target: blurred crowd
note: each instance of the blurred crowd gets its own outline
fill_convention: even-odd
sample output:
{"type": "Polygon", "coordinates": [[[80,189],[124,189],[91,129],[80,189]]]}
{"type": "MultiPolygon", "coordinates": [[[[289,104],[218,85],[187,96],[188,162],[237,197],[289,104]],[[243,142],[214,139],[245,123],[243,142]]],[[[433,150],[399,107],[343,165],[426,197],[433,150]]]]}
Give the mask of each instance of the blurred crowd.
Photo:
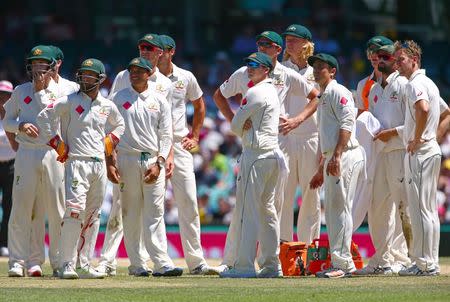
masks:
{"type": "MultiPolygon", "coordinates": [[[[240,141],[230,131],[230,125],[218,112],[212,98],[214,92],[235,70],[241,66],[243,57],[256,50],[255,37],[258,32],[253,25],[245,25],[236,34],[227,48],[207,55],[184,55],[183,44],[178,48],[175,63],[181,67],[192,71],[202,87],[207,108],[207,115],[202,130],[199,148],[193,152],[197,182],[198,205],[202,224],[230,224],[231,212],[235,203],[235,189],[236,163],[238,162],[241,149],[240,141]]],[[[365,56],[365,42],[350,44],[342,42],[330,36],[326,27],[312,33],[316,52],[326,52],[337,56],[342,67],[338,75],[338,81],[351,89],[356,89],[357,82],[369,73],[370,65],[365,56]]],[[[12,44],[0,43],[0,80],[10,80],[14,86],[27,81],[23,58],[29,49],[19,49],[12,44]]],[[[65,55],[61,75],[73,81],[76,69],[83,56],[93,56],[87,50],[82,54],[75,52],[68,41],[73,35],[71,28],[63,26],[46,33],[46,40],[56,40],[54,44],[60,46],[65,55]]],[[[450,222],[450,131],[441,144],[443,155],[442,167],[439,185],[438,201],[441,223],[450,222]]],[[[128,49],[121,59],[107,51],[112,49],[110,40],[106,39],[95,45],[95,55],[104,50],[104,56],[98,56],[106,63],[108,78],[102,86],[102,94],[106,96],[117,72],[124,69],[124,64],[137,54],[137,48],[133,50],[133,44],[128,49]]],[[[441,90],[442,97],[447,101],[450,89],[450,67],[435,66],[434,54],[439,50],[425,43],[423,61],[428,74],[436,83],[441,90]]],[[[170,188],[166,194],[165,219],[168,225],[177,224],[177,210],[170,188]]],[[[109,211],[110,193],[103,207],[102,220],[105,224],[109,211]]],[[[301,192],[297,192],[296,211],[301,203],[301,192]]],[[[18,30],[21,24],[9,24],[11,31],[18,30]]],[[[188,106],[188,120],[192,118],[193,108],[188,106]]],[[[77,43],[78,49],[83,49],[83,44],[77,43]]],[[[237,108],[238,100],[231,100],[237,108]]],[[[92,45],[86,45],[86,49],[93,49],[92,45]]],[[[365,41],[362,37],[357,41],[365,41]]]]}

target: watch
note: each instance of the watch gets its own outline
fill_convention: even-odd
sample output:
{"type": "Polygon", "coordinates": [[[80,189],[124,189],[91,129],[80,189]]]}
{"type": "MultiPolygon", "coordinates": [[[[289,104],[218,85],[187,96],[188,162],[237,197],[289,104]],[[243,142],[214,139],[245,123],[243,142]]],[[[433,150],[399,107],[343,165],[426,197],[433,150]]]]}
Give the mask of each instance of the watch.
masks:
{"type": "Polygon", "coordinates": [[[160,169],[164,169],[165,167],[165,159],[162,157],[158,157],[157,162],[156,162],[160,169]]]}

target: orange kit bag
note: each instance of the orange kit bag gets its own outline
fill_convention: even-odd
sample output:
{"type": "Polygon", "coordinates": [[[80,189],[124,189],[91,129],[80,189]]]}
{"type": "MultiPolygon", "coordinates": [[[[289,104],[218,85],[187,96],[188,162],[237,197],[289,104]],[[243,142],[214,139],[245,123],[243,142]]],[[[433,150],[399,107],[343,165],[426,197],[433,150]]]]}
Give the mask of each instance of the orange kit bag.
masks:
{"type": "Polygon", "coordinates": [[[285,276],[301,276],[306,275],[306,264],[307,244],[303,242],[282,242],[280,245],[280,250],[279,257],[281,264],[284,277],[285,276]]]}

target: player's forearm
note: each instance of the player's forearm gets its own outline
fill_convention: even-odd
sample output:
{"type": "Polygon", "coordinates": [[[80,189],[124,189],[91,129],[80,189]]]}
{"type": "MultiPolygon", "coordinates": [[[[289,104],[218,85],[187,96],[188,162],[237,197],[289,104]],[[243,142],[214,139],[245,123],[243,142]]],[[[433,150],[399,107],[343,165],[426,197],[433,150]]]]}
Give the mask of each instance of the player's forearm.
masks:
{"type": "Polygon", "coordinates": [[[420,140],[425,129],[428,115],[428,109],[429,111],[428,104],[423,100],[415,103],[415,115],[416,123],[414,139],[416,140],[420,140]]]}
{"type": "Polygon", "coordinates": [[[295,118],[299,123],[301,123],[308,119],[308,118],[316,112],[318,105],[319,101],[317,97],[313,99],[305,106],[305,107],[303,111],[298,114],[295,118]]]}
{"type": "Polygon", "coordinates": [[[15,139],[16,135],[15,133],[7,132],[5,132],[6,135],[10,144],[12,149],[15,151],[17,151],[18,150],[19,144],[17,143],[15,139]]]}
{"type": "Polygon", "coordinates": [[[338,140],[334,151],[334,155],[340,157],[347,146],[348,142],[349,141],[351,136],[351,132],[347,130],[343,129],[340,129],[339,132],[338,136],[338,140]]]}
{"type": "Polygon", "coordinates": [[[214,94],[213,99],[216,105],[220,111],[225,117],[229,122],[231,122],[234,116],[234,114],[227,100],[222,94],[218,88],[214,94]]]}
{"type": "Polygon", "coordinates": [[[204,120],[206,114],[206,110],[204,102],[203,97],[202,97],[197,100],[193,102],[194,108],[194,112],[192,126],[192,136],[195,140],[199,140],[200,133],[204,120]]]}
{"type": "Polygon", "coordinates": [[[446,114],[445,116],[441,115],[440,121],[438,127],[436,137],[437,137],[437,141],[440,142],[449,128],[450,124],[450,115],[446,114]]]}

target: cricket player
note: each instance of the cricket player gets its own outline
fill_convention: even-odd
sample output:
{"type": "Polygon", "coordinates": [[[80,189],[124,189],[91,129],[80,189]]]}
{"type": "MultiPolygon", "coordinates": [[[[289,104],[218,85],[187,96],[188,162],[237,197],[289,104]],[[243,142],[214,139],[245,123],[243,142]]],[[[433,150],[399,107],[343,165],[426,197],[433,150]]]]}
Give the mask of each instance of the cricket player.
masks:
{"type": "Polygon", "coordinates": [[[382,125],[382,130],[375,135],[374,140],[380,140],[385,143],[384,147],[378,157],[374,175],[373,198],[370,204],[368,214],[369,231],[376,251],[369,261],[368,265],[353,274],[357,275],[390,275],[399,271],[396,267],[407,267],[410,263],[406,241],[403,233],[400,215],[409,220],[409,215],[406,210],[407,199],[404,178],[404,166],[405,148],[401,139],[398,134],[397,127],[403,127],[405,116],[406,103],[404,90],[408,79],[399,74],[395,68],[394,48],[393,43],[379,47],[374,53],[378,56],[378,70],[382,73],[382,77],[372,87],[368,97],[369,101],[369,110],[382,125]],[[393,242],[397,242],[395,247],[393,242]]]}
{"type": "MultiPolygon", "coordinates": [[[[321,209],[319,191],[310,188],[309,182],[317,170],[319,161],[317,157],[318,142],[317,117],[315,113],[288,134],[280,137],[280,146],[283,150],[289,165],[289,175],[284,192],[284,201],[280,221],[280,236],[282,240],[292,241],[293,237],[294,201],[297,185],[301,188],[302,203],[299,211],[297,223],[297,240],[308,244],[320,236],[321,218],[321,209]]],[[[286,47],[282,64],[293,69],[306,78],[310,85],[315,85],[312,67],[308,65],[307,59],[313,55],[314,49],[311,32],[304,26],[297,24],[291,24],[282,35],[285,39],[286,47]]],[[[285,103],[287,115],[294,116],[302,112],[309,103],[307,96],[289,97],[285,103]]]]}
{"type": "Polygon", "coordinates": [[[240,223],[242,232],[235,237],[237,246],[237,256],[233,268],[222,272],[220,276],[226,278],[250,278],[254,277],[269,278],[282,277],[281,265],[278,258],[279,250],[279,227],[278,216],[275,206],[275,194],[276,186],[279,177],[283,177],[280,168],[284,157],[278,145],[279,103],[277,92],[268,75],[274,66],[271,57],[261,52],[256,52],[246,58],[248,76],[254,85],[245,93],[241,106],[231,120],[231,130],[242,139],[243,148],[237,181],[237,199],[241,201],[236,203],[236,208],[233,214],[232,223],[240,223]],[[256,256],[256,244],[259,240],[261,256],[260,271],[256,273],[254,264],[256,256]]]}
{"type": "MultiPolygon", "coordinates": [[[[34,215],[33,226],[31,232],[31,237],[30,262],[42,265],[45,261],[45,244],[44,240],[45,236],[45,214],[46,212],[44,203],[35,203],[33,211],[34,215]]],[[[53,72],[51,73],[52,79],[50,84],[54,99],[64,96],[66,96],[79,91],[79,85],[60,76],[59,73],[64,57],[62,50],[56,46],[48,45],[53,51],[53,57],[56,63],[53,72]]],[[[54,233],[49,235],[54,244],[50,243],[50,249],[49,253],[51,260],[53,271],[53,276],[57,278],[58,274],[57,270],[58,268],[57,251],[59,240],[60,229],[59,227],[49,231],[54,233]]],[[[63,217],[65,209],[64,200],[59,198],[59,204],[51,207],[57,210],[61,221],[63,217]]],[[[61,120],[62,124],[61,129],[63,130],[61,134],[62,138],[65,139],[65,129],[67,129],[66,120],[61,120]]],[[[36,270],[35,275],[37,274],[38,270],[36,270]]]]}
{"type": "MultiPolygon", "coordinates": [[[[280,129],[279,133],[283,135],[287,135],[310,117],[315,111],[317,107],[317,96],[319,92],[311,85],[307,81],[304,77],[295,71],[282,65],[277,61],[277,57],[281,52],[283,42],[281,36],[272,31],[265,31],[256,37],[257,43],[258,51],[267,54],[272,58],[273,70],[269,73],[269,77],[273,79],[272,83],[276,89],[280,103],[280,117],[281,121],[279,125],[280,129]],[[310,102],[296,115],[289,115],[289,105],[292,101],[303,97],[307,98],[310,102]]],[[[232,74],[216,91],[213,97],[217,106],[227,120],[231,122],[234,115],[228,103],[227,98],[238,95],[244,95],[253,86],[253,82],[248,77],[247,66],[243,66],[232,74]]],[[[241,234],[241,225],[237,222],[231,224],[228,231],[223,261],[220,267],[222,271],[234,265],[237,255],[235,234],[241,234]]],[[[276,203],[277,213],[281,216],[284,195],[285,183],[280,182],[277,186],[276,203]]],[[[286,238],[285,240],[292,240],[292,238],[286,238]]]]}
{"type": "MultiPolygon", "coordinates": [[[[111,276],[116,275],[116,257],[119,246],[123,236],[123,232],[121,203],[119,199],[119,187],[114,184],[113,195],[113,202],[109,218],[100,260],[97,269],[111,276]]],[[[172,85],[172,82],[159,71],[157,66],[159,58],[161,57],[164,48],[158,35],[150,33],[143,36],[138,42],[138,48],[140,56],[150,61],[153,67],[151,75],[148,82],[150,89],[168,99],[172,85]]],[[[113,95],[122,89],[131,87],[128,68],[117,74],[113,84],[108,99],[112,99],[113,95]]],[[[143,259],[149,259],[149,255],[145,249],[143,239],[141,239],[141,250],[140,254],[143,259]]],[[[171,175],[173,168],[170,164],[166,164],[166,177],[171,175]]],[[[135,275],[135,267],[129,266],[129,275],[135,275]]]]}
{"type": "Polygon", "coordinates": [[[175,65],[172,61],[176,48],[175,41],[169,35],[159,35],[164,48],[163,54],[158,61],[158,67],[161,73],[170,79],[173,84],[170,99],[173,128],[173,149],[168,159],[167,164],[174,166],[173,173],[170,178],[173,188],[174,197],[177,204],[181,239],[186,263],[191,274],[218,274],[216,268],[208,266],[205,260],[200,240],[200,222],[198,210],[196,184],[193,163],[193,157],[189,151],[198,146],[200,133],[206,111],[201,89],[192,73],[175,65]],[[186,103],[190,101],[194,109],[192,131],[190,132],[187,126],[186,113],[186,103]]]}
{"type": "Polygon", "coordinates": [[[339,68],[337,60],[329,54],[320,53],[308,58],[308,63],[313,66],[315,80],[320,86],[322,94],[317,112],[318,114],[320,150],[322,157],[318,171],[311,180],[311,187],[316,188],[324,184],[325,194],[325,214],[329,238],[332,267],[317,273],[315,277],[324,278],[339,278],[348,276],[356,270],[350,250],[352,231],[352,224],[351,209],[357,180],[364,168],[364,156],[363,151],[354,135],[356,112],[351,92],[336,82],[335,78],[339,68]]]}
{"type": "MultiPolygon", "coordinates": [[[[33,219],[41,219],[35,223],[41,225],[45,224],[45,215],[33,215],[33,209],[36,204],[44,205],[48,215],[50,240],[50,262],[53,269],[57,269],[57,248],[61,219],[60,212],[64,197],[64,187],[63,164],[56,162],[56,154],[42,137],[36,122],[37,115],[44,108],[51,103],[54,96],[51,76],[56,64],[52,49],[47,46],[40,45],[33,48],[27,57],[27,70],[32,80],[16,87],[10,99],[5,105],[4,129],[8,132],[17,133],[16,140],[20,145],[16,156],[13,190],[13,202],[9,224],[8,237],[8,244],[10,256],[8,275],[12,277],[23,277],[25,268],[27,269],[28,276],[42,276],[42,264],[44,259],[31,258],[31,230],[34,224],[33,219]]],[[[44,241],[44,237],[36,239],[44,241]]]]}
{"type": "Polygon", "coordinates": [[[38,116],[38,123],[44,137],[51,138],[48,143],[58,152],[58,161],[66,162],[65,170],[66,188],[66,208],[61,229],[60,250],[60,278],[65,279],[90,278],[103,278],[104,274],[95,270],[90,263],[99,226],[100,208],[105,194],[107,175],[106,177],[105,156],[110,157],[113,151],[125,129],[123,118],[114,104],[99,94],[100,85],[106,77],[105,68],[102,62],[96,59],[88,59],[83,61],[77,73],[77,81],[80,86],[80,92],[61,98],[54,103],[46,107],[38,116]],[[69,119],[65,143],[60,137],[55,126],[59,118],[64,119],[69,119]],[[109,134],[104,132],[107,126],[112,130],[109,134]],[[81,269],[75,271],[78,260],[81,269]],[[77,248],[79,257],[77,261],[77,248]]]}
{"type": "Polygon", "coordinates": [[[415,264],[399,272],[399,276],[433,276],[439,273],[438,253],[439,247],[440,225],[437,209],[436,199],[437,183],[440,169],[441,157],[441,151],[436,139],[436,132],[438,127],[440,114],[439,102],[441,98],[437,87],[432,80],[427,77],[424,70],[420,69],[422,50],[416,42],[410,40],[408,41],[395,43],[395,56],[399,73],[407,78],[406,93],[407,100],[403,136],[403,140],[407,153],[405,157],[405,172],[406,190],[410,213],[413,239],[411,248],[409,252],[411,259],[415,264]]]}
{"type": "Polygon", "coordinates": [[[128,68],[130,76],[131,88],[125,88],[114,95],[113,101],[117,106],[125,121],[126,129],[118,146],[118,154],[117,163],[120,176],[120,197],[122,208],[124,235],[125,244],[131,265],[135,270],[135,276],[149,276],[145,260],[140,257],[141,234],[143,233],[145,246],[155,267],[153,271],[153,276],[180,276],[184,270],[175,267],[168,254],[167,247],[167,240],[163,215],[164,209],[165,185],[165,163],[172,146],[172,127],[171,110],[167,100],[150,89],[148,83],[153,67],[149,61],[140,57],[132,60],[128,68]],[[142,220],[142,225],[136,222],[142,220]]]}

